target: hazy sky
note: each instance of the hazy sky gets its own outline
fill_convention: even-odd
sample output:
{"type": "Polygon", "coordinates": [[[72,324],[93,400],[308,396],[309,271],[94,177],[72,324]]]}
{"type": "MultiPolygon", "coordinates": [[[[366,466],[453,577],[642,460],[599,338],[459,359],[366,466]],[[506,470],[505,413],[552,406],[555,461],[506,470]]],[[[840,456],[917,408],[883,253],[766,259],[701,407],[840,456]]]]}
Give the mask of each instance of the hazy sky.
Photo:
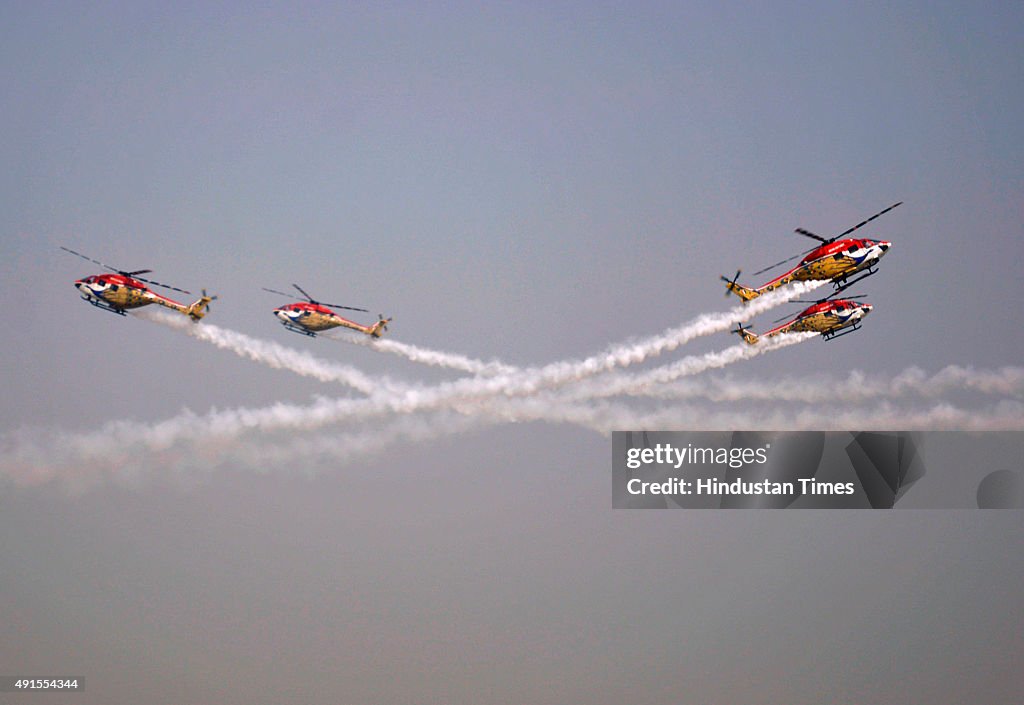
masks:
{"type": "MultiPolygon", "coordinates": [[[[834,235],[898,200],[905,203],[864,232],[894,242],[879,274],[860,288],[876,307],[860,333],[826,345],[813,341],[738,365],[734,375],[752,379],[858,370],[890,376],[914,364],[932,372],[952,363],[987,368],[1021,364],[1024,159],[1023,8],[1013,3],[750,4],[692,3],[222,5],[6,3],[0,5],[0,270],[7,301],[0,430],[91,431],[112,419],[161,420],[181,412],[309,400],[345,391],[257,365],[141,320],[107,315],[80,302],[70,284],[97,269],[57,249],[62,244],[124,269],[152,268],[155,280],[220,294],[208,321],[399,380],[430,382],[454,377],[373,350],[288,334],[269,313],[283,300],[260,290],[297,282],[317,297],[391,315],[396,340],[524,365],[587,355],[614,341],[646,335],[728,305],[717,275],[753,271],[810,246],[793,228],[834,235]]],[[[481,429],[424,442],[400,442],[350,461],[162,468],[167,456],[135,458],[148,471],[71,495],[56,485],[0,490],[0,674],[84,674],[89,685],[76,702],[795,703],[1019,702],[1024,525],[1019,512],[612,512],[608,438],[572,426],[534,423],[481,429]]],[[[716,350],[736,341],[723,334],[693,342],[685,353],[716,350]]]]}

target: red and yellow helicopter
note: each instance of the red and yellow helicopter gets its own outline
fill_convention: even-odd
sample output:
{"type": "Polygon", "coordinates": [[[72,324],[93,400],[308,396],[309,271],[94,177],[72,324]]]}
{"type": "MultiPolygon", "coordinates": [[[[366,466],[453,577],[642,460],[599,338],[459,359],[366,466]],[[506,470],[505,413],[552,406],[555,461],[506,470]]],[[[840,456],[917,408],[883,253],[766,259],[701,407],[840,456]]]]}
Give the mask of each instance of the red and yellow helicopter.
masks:
{"type": "MultiPolygon", "coordinates": [[[[379,320],[370,326],[364,326],[337,315],[329,306],[363,312],[368,310],[335,304],[328,304],[315,300],[304,290],[296,284],[291,285],[304,297],[305,301],[287,304],[274,309],[273,313],[288,330],[315,338],[317,333],[338,327],[343,327],[358,331],[375,338],[380,338],[392,319],[378,315],[379,320]]],[[[294,295],[263,287],[264,291],[287,297],[294,295]]]]}
{"type": "MultiPolygon", "coordinates": [[[[752,332],[741,324],[737,324],[737,329],[731,332],[740,335],[747,344],[754,345],[761,339],[788,333],[803,332],[818,332],[827,341],[859,330],[861,321],[874,309],[870,303],[857,301],[866,295],[859,295],[840,299],[834,298],[850,285],[846,285],[829,297],[812,302],[803,303],[813,303],[790,320],[765,333],[758,335],[752,332]]],[[[774,321],[784,320],[787,316],[774,321]]]]}
{"type": "Polygon", "coordinates": [[[85,301],[99,308],[120,315],[125,315],[125,311],[153,304],[166,307],[188,316],[194,321],[202,319],[209,310],[209,304],[218,297],[208,296],[204,288],[200,298],[189,305],[182,304],[152,291],[146,284],[157,286],[186,294],[191,293],[183,289],[139,277],[138,275],[153,271],[148,269],[129,271],[120,270],[62,246],[63,250],[100,266],[114,273],[91,275],[75,281],[75,286],[85,301]]]}
{"type": "Polygon", "coordinates": [[[749,288],[736,283],[741,271],[737,270],[735,278],[720,277],[727,285],[726,296],[730,291],[746,302],[782,286],[792,281],[831,280],[838,289],[852,284],[876,273],[875,266],[891,247],[891,242],[857,238],[843,238],[903,203],[898,202],[849,229],[831,238],[824,238],[802,228],[797,228],[795,232],[818,241],[822,243],[809,250],[776,263],[755,273],[761,274],[803,255],[803,259],[796,267],[758,288],[749,288]],[[864,273],[851,280],[851,275],[864,273]]]}

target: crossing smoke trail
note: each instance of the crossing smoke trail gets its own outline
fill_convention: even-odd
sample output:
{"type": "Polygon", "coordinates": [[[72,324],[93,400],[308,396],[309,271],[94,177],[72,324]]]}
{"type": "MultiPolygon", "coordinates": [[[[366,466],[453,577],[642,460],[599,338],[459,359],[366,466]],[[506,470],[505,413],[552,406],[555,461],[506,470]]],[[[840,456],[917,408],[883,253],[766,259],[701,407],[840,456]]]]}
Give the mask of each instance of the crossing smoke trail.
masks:
{"type": "Polygon", "coordinates": [[[689,356],[678,361],[643,373],[632,375],[621,373],[606,375],[578,384],[566,391],[566,398],[579,399],[625,395],[638,396],[656,393],[663,386],[680,378],[695,375],[710,369],[716,369],[818,337],[818,332],[800,332],[763,340],[754,346],[740,343],[728,348],[698,356],[689,356]]]}
{"type": "MultiPolygon", "coordinates": [[[[266,437],[264,433],[319,427],[346,418],[352,421],[366,420],[370,400],[320,400],[309,406],[278,404],[263,408],[213,411],[201,416],[188,411],[155,425],[126,421],[108,423],[96,432],[80,434],[44,433],[34,438],[23,433],[4,437],[0,468],[19,484],[37,484],[70,467],[72,474],[98,467],[122,471],[136,466],[187,461],[201,450],[201,463],[208,464],[218,457],[244,457],[269,462],[280,447],[319,449],[317,453],[328,456],[335,447],[342,456],[355,452],[349,434],[334,441],[322,438],[309,445],[305,432],[300,440],[284,442],[266,437]],[[244,444],[234,442],[237,437],[248,431],[262,432],[244,444]],[[345,407],[350,413],[338,415],[345,407]]],[[[766,412],[728,411],[689,405],[651,411],[639,411],[626,406],[596,402],[577,404],[554,391],[531,397],[510,399],[497,397],[433,411],[443,422],[398,421],[396,435],[421,441],[484,424],[541,421],[575,424],[603,433],[616,429],[685,428],[689,430],[728,430],[754,427],[765,430],[882,430],[896,428],[903,430],[1024,430],[1024,403],[1005,400],[986,410],[965,410],[943,402],[926,409],[902,409],[887,402],[870,409],[837,409],[831,404],[792,411],[777,408],[766,412]]],[[[380,444],[391,432],[387,426],[368,431],[380,444]]],[[[288,451],[294,457],[302,457],[304,452],[288,451]]]]}
{"type": "MultiPolygon", "coordinates": [[[[469,415],[476,410],[486,411],[489,398],[528,396],[562,386],[551,384],[543,388],[531,380],[505,376],[491,379],[475,378],[446,383],[432,387],[410,387],[375,393],[364,399],[322,400],[313,412],[292,423],[308,428],[335,423],[343,420],[360,421],[390,413],[410,414],[416,412],[453,408],[469,415]]],[[[653,385],[728,364],[792,345],[817,336],[813,333],[801,333],[765,341],[755,346],[739,344],[722,352],[690,357],[668,366],[654,370],[634,378],[622,378],[608,391],[598,380],[587,390],[575,390],[577,398],[617,395],[623,389],[638,385],[653,385]]],[[[278,422],[278,415],[253,414],[246,417],[246,422],[264,430],[271,430],[278,422]]],[[[536,371],[543,374],[546,367],[536,371]]],[[[525,369],[523,376],[531,371],[525,369]]]]}
{"type": "MultiPolygon", "coordinates": [[[[308,406],[281,403],[258,409],[232,409],[200,415],[188,411],[155,425],[127,421],[111,422],[92,434],[48,434],[42,442],[17,433],[3,439],[0,466],[7,475],[29,481],[51,474],[53,466],[89,467],[89,461],[102,460],[105,467],[132,467],[137,452],[147,452],[158,457],[175,454],[188,456],[188,449],[253,432],[270,432],[321,427],[344,420],[358,422],[387,414],[455,411],[469,418],[489,418],[504,421],[542,420],[578,424],[597,430],[644,427],[735,428],[750,425],[760,428],[822,428],[824,422],[838,428],[912,428],[915,422],[927,427],[1018,428],[1024,425],[1020,405],[1006,407],[1007,401],[991,414],[968,412],[944,403],[925,411],[907,411],[884,407],[856,416],[857,410],[806,410],[798,414],[773,409],[772,416],[714,412],[696,407],[678,407],[642,413],[624,406],[596,403],[593,398],[626,393],[631,389],[653,389],[687,375],[740,360],[801,341],[803,336],[732,348],[702,356],[693,356],[642,375],[613,377],[607,386],[594,379],[589,386],[556,392],[560,388],[676,348],[695,337],[727,329],[730,325],[815,287],[796,286],[777,297],[770,295],[723,314],[704,314],[688,324],[641,341],[618,345],[584,360],[555,362],[548,366],[458,380],[427,388],[373,381],[354,368],[330,365],[309,355],[207,324],[197,326],[181,318],[158,316],[157,321],[260,362],[328,381],[340,381],[368,394],[364,399],[321,399],[308,406]],[[590,404],[572,404],[578,398],[590,404]]],[[[946,374],[943,380],[967,379],[957,370],[946,374]]],[[[992,387],[990,379],[977,384],[992,387]]],[[[419,426],[418,437],[424,437],[423,426],[419,426]]],[[[240,444],[220,444],[229,449],[240,444]]]]}
{"type": "Polygon", "coordinates": [[[487,413],[460,417],[449,411],[435,412],[423,418],[406,417],[383,426],[337,435],[322,435],[276,443],[272,441],[254,446],[233,446],[225,451],[228,457],[265,464],[271,459],[282,464],[304,461],[330,460],[334,464],[350,462],[367,453],[379,451],[391,443],[412,438],[419,441],[427,441],[498,423],[521,423],[539,421],[574,424],[606,435],[615,430],[683,428],[694,431],[732,431],[738,428],[756,428],[763,431],[918,430],[1024,431],[1024,405],[1014,401],[1004,401],[986,409],[962,409],[944,402],[922,409],[902,409],[886,403],[870,408],[845,410],[838,413],[830,406],[806,408],[796,412],[786,411],[747,414],[689,406],[670,408],[644,413],[619,404],[580,405],[539,397],[519,399],[492,399],[487,413]]]}
{"type": "Polygon", "coordinates": [[[297,463],[331,459],[334,466],[357,460],[402,440],[427,441],[488,425],[540,421],[575,424],[605,434],[613,430],[670,429],[725,431],[751,427],[766,431],[801,430],[923,430],[1024,431],[1024,403],[1006,400],[986,409],[963,409],[943,402],[924,409],[904,409],[885,403],[871,408],[839,410],[829,405],[792,411],[774,410],[769,413],[739,413],[684,405],[645,413],[619,404],[572,404],[553,398],[532,397],[517,399],[492,398],[485,413],[461,416],[450,410],[435,411],[425,417],[405,416],[384,425],[336,434],[281,439],[260,435],[240,445],[233,438],[246,426],[235,421],[246,416],[256,417],[266,410],[236,410],[210,413],[201,417],[187,412],[152,427],[124,422],[109,424],[100,432],[88,434],[47,434],[38,438],[5,438],[0,467],[4,476],[18,485],[35,485],[57,480],[81,489],[104,479],[125,480],[157,468],[193,473],[229,464],[239,464],[245,467],[295,467],[297,463]],[[200,434],[175,435],[173,428],[181,423],[195,431],[197,422],[208,430],[200,434]]]}
{"type": "MultiPolygon", "coordinates": [[[[473,378],[426,388],[406,388],[373,391],[366,399],[321,399],[309,406],[279,403],[265,408],[212,411],[202,416],[189,411],[157,424],[146,424],[129,421],[110,422],[96,432],[83,434],[65,434],[47,444],[26,443],[24,438],[12,444],[12,452],[2,454],[21,468],[45,467],[42,457],[67,458],[67,464],[88,466],[89,461],[132,455],[134,449],[155,453],[167,451],[184,441],[200,442],[215,437],[232,438],[247,432],[269,432],[292,429],[309,430],[345,420],[362,421],[389,413],[410,414],[415,412],[451,409],[466,415],[487,415],[494,405],[488,405],[488,397],[502,398],[501,394],[481,394],[479,387],[467,395],[465,387],[490,385],[496,380],[473,378]]],[[[567,406],[564,400],[551,399],[532,406],[525,402],[521,408],[533,410],[538,417],[575,424],[606,407],[567,406]],[[543,409],[561,410],[553,417],[540,415],[543,409]]],[[[687,358],[661,372],[655,370],[647,374],[650,379],[666,380],[700,371],[702,365],[723,365],[731,355],[737,360],[744,358],[729,350],[716,358],[711,355],[687,358]]],[[[777,349],[785,345],[764,341],[764,350],[777,349]]],[[[792,336],[796,343],[807,336],[792,336]]],[[[760,346],[745,346],[754,349],[760,346]]]]}
{"type": "Polygon", "coordinates": [[[451,411],[439,411],[431,414],[399,417],[379,427],[349,431],[339,434],[304,436],[300,439],[290,439],[225,446],[217,460],[226,463],[236,463],[244,467],[272,467],[279,466],[294,467],[299,463],[327,460],[338,466],[373,456],[400,442],[428,442],[442,437],[455,435],[498,423],[497,419],[481,416],[467,416],[451,411]]]}
{"type": "MultiPolygon", "coordinates": [[[[246,431],[268,431],[284,428],[314,428],[347,419],[361,420],[389,413],[404,414],[465,406],[475,401],[496,396],[526,396],[590,377],[618,366],[626,366],[675,348],[696,337],[728,329],[732,323],[782,303],[818,286],[821,282],[802,283],[764,296],[745,308],[740,306],[722,314],[704,314],[688,324],[638,342],[610,347],[607,351],[580,361],[566,361],[489,378],[477,377],[457,380],[432,387],[416,387],[390,384],[375,388],[375,384],[355,369],[329,365],[304,354],[211,325],[197,325],[168,316],[156,315],[154,320],[185,331],[193,336],[258,361],[325,379],[334,378],[367,393],[366,399],[321,399],[310,408],[281,403],[263,409],[214,412],[202,419],[191,413],[153,426],[117,422],[105,428],[100,435],[126,445],[133,441],[158,449],[184,436],[236,435],[246,431]]],[[[97,442],[95,438],[81,437],[75,441],[88,447],[97,442]]]]}
{"type": "Polygon", "coordinates": [[[790,287],[767,294],[748,304],[737,306],[725,313],[703,314],[683,326],[669,329],[658,335],[635,341],[612,346],[605,351],[581,360],[558,361],[542,367],[524,368],[517,371],[488,378],[477,378],[457,380],[425,391],[438,397],[462,400],[498,395],[513,396],[525,396],[547,389],[553,389],[609,371],[617,367],[626,367],[675,349],[696,338],[728,330],[734,324],[777,306],[821,286],[824,282],[797,282],[790,287]]]}
{"type": "Polygon", "coordinates": [[[857,370],[851,371],[845,379],[819,375],[782,379],[769,382],[726,378],[695,380],[645,389],[623,390],[623,394],[654,397],[664,399],[705,398],[718,403],[743,400],[811,403],[829,401],[859,401],[882,397],[892,398],[906,396],[936,397],[950,391],[963,391],[1017,398],[1024,396],[1024,368],[1008,366],[992,370],[983,370],[955,365],[951,365],[930,376],[921,368],[911,367],[891,377],[885,377],[857,370]]]}
{"type": "Polygon", "coordinates": [[[463,355],[424,348],[389,339],[376,339],[361,335],[357,336],[345,333],[332,334],[328,333],[319,335],[329,340],[367,347],[380,351],[391,353],[421,364],[463,371],[476,375],[489,376],[514,373],[520,369],[496,360],[486,361],[470,358],[463,355]]]}
{"type": "Polygon", "coordinates": [[[790,286],[770,293],[723,313],[702,314],[686,325],[667,330],[656,336],[613,346],[603,352],[581,360],[560,361],[538,368],[513,368],[507,372],[486,378],[461,379],[432,389],[397,384],[385,379],[373,380],[354,368],[327,363],[305,353],[209,324],[198,324],[160,312],[136,314],[277,369],[285,369],[326,381],[336,381],[368,394],[381,387],[387,392],[405,396],[406,400],[396,403],[403,409],[417,402],[430,407],[449,399],[470,399],[493,395],[522,396],[581,380],[618,367],[625,367],[675,349],[695,338],[728,330],[733,324],[761,313],[820,287],[824,282],[795,282],[790,286]],[[418,402],[425,398],[434,398],[428,402],[418,402]]]}
{"type": "Polygon", "coordinates": [[[389,387],[394,384],[388,380],[379,378],[373,379],[354,367],[332,363],[319,359],[304,351],[300,351],[211,324],[191,321],[183,317],[157,311],[140,311],[133,314],[148,321],[154,322],[184,333],[192,337],[275,369],[282,369],[325,382],[338,383],[368,394],[382,386],[389,387]]]}
{"type": "Polygon", "coordinates": [[[748,319],[818,288],[826,282],[815,281],[811,282],[794,282],[788,287],[767,294],[745,304],[738,305],[726,313],[704,314],[681,326],[669,329],[659,335],[613,346],[604,352],[582,360],[553,363],[541,368],[520,368],[495,361],[487,362],[456,354],[425,349],[391,340],[372,340],[367,338],[344,336],[327,336],[329,339],[361,345],[404,356],[415,362],[466,371],[472,374],[509,377],[521,373],[532,376],[538,387],[557,386],[577,378],[581,379],[617,367],[625,367],[675,349],[696,338],[728,330],[732,325],[748,319]]]}
{"type": "Polygon", "coordinates": [[[684,428],[688,430],[731,430],[747,428],[770,431],[801,430],[851,430],[864,431],[907,430],[1024,431],[1024,404],[1014,400],[1002,400],[986,409],[965,409],[942,401],[924,409],[901,408],[887,402],[868,408],[837,409],[833,404],[792,410],[779,409],[756,412],[735,412],[711,410],[698,406],[672,407],[617,420],[615,424],[600,431],[665,428],[684,428]]]}

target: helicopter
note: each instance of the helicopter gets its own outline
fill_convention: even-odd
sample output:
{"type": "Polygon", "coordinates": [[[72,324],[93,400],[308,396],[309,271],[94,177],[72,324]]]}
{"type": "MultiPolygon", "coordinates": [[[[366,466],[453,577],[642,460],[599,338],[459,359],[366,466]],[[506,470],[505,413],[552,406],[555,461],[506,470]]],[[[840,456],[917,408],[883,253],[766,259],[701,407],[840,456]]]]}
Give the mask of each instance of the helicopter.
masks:
{"type": "MultiPolygon", "coordinates": [[[[797,300],[793,301],[812,304],[790,320],[759,336],[738,322],[737,329],[730,332],[740,335],[747,344],[754,345],[761,339],[794,332],[818,332],[827,341],[859,330],[861,322],[873,309],[873,305],[857,300],[864,298],[864,294],[843,298],[834,298],[851,285],[846,285],[830,296],[813,302],[797,300]]],[[[785,320],[788,315],[773,322],[785,320]]]]}
{"type": "Polygon", "coordinates": [[[171,309],[188,316],[194,321],[198,321],[204,317],[209,310],[210,304],[218,296],[209,296],[204,288],[199,299],[187,306],[153,291],[147,284],[191,295],[189,291],[143,278],[137,275],[148,273],[153,270],[147,269],[128,271],[118,269],[65,247],[61,246],[62,250],[98,265],[113,272],[83,277],[73,283],[85,301],[98,308],[123,316],[127,310],[155,304],[171,309]]]}
{"type": "Polygon", "coordinates": [[[876,273],[875,266],[891,247],[891,242],[858,238],[845,237],[903,203],[898,202],[834,237],[825,238],[800,227],[793,231],[822,243],[808,250],[776,263],[753,274],[761,274],[803,255],[799,264],[784,274],[758,288],[749,288],[737,283],[741,270],[731,279],[721,276],[727,287],[726,294],[734,293],[746,302],[794,281],[831,280],[837,289],[860,281],[876,273]]]}
{"type": "MultiPolygon", "coordinates": [[[[317,333],[337,327],[343,327],[358,331],[375,338],[380,338],[383,331],[387,331],[387,325],[392,319],[383,317],[382,313],[378,317],[378,321],[367,327],[344,318],[332,311],[330,306],[355,311],[366,312],[368,310],[335,304],[328,304],[314,299],[298,285],[293,283],[292,286],[301,294],[305,301],[287,304],[274,309],[273,313],[287,330],[311,337],[316,337],[317,333]]],[[[263,287],[264,291],[291,298],[291,294],[263,287]]]]}

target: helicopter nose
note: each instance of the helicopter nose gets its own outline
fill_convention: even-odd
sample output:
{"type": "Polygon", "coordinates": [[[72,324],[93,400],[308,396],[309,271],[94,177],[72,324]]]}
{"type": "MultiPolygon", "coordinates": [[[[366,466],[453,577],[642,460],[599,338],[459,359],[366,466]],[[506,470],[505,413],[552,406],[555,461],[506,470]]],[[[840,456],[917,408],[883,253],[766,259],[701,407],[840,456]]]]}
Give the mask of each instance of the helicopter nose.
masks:
{"type": "Polygon", "coordinates": [[[882,253],[885,253],[891,246],[891,242],[885,241],[881,241],[883,242],[879,242],[879,247],[882,253]]]}
{"type": "Polygon", "coordinates": [[[866,303],[862,305],[862,311],[863,311],[862,315],[865,316],[869,314],[873,309],[873,305],[868,303],[866,303]]]}
{"type": "Polygon", "coordinates": [[[284,310],[280,309],[275,309],[273,312],[275,316],[283,321],[287,321],[288,317],[284,310]]]}

